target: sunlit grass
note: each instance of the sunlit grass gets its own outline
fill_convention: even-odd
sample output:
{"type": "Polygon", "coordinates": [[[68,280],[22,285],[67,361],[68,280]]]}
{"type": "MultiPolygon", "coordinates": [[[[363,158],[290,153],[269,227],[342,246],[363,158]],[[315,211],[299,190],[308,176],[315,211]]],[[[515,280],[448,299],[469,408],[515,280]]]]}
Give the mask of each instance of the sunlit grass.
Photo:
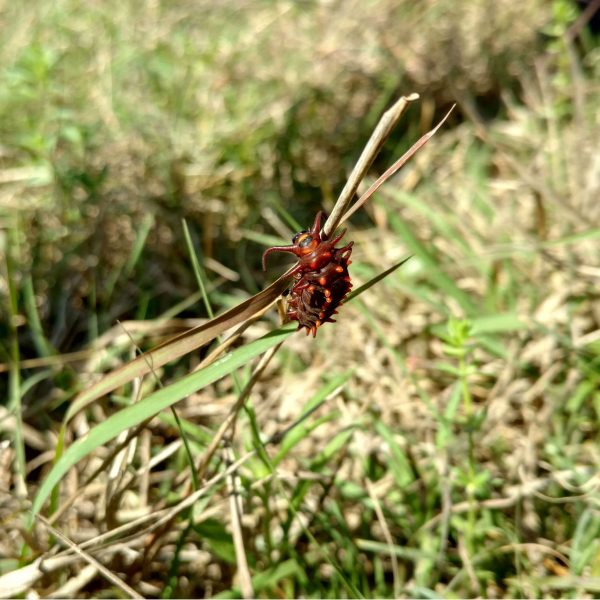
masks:
{"type": "Polygon", "coordinates": [[[600,358],[598,299],[600,217],[597,166],[598,51],[587,32],[568,45],[564,37],[579,14],[564,0],[522,6],[500,1],[492,20],[487,2],[353,3],[334,15],[329,4],[93,3],[64,0],[7,5],[1,46],[0,95],[0,387],[6,400],[0,408],[0,518],[0,597],[29,593],[92,597],[128,593],[120,581],[146,597],[238,597],[251,591],[258,597],[439,597],[594,596],[600,590],[597,503],[600,358]],[[329,209],[382,110],[399,94],[419,88],[422,98],[384,149],[374,171],[380,172],[433,123],[451,100],[459,102],[455,119],[352,219],[347,236],[355,241],[351,271],[356,288],[367,285],[313,341],[280,326],[275,308],[243,329],[210,367],[216,343],[160,360],[117,382],[111,394],[79,404],[72,400],[143,351],[245,301],[285,269],[260,270],[260,252],[309,224],[318,208],[329,209]],[[66,536],[115,575],[114,582],[88,567],[86,557],[61,555],[62,541],[39,519],[28,532],[32,505],[66,536]],[[410,260],[373,286],[368,282],[409,255],[410,260]],[[31,561],[44,557],[44,573],[31,561]]]}

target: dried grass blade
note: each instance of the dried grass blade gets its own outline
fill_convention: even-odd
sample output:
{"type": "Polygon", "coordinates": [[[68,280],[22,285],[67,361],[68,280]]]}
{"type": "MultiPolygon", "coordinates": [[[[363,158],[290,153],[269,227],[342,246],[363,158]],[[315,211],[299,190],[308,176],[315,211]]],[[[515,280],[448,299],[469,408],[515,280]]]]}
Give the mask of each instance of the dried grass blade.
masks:
{"type": "Polygon", "coordinates": [[[288,274],[287,272],[266,289],[206,323],[181,334],[161,344],[105,376],[99,381],[79,394],[71,405],[65,419],[65,424],[77,413],[94,401],[136,378],[141,377],[169,362],[187,354],[211,341],[223,332],[240,323],[249,319],[273,302],[283,291],[287,285],[288,274]]]}
{"type": "Polygon", "coordinates": [[[334,207],[323,228],[325,235],[329,236],[338,226],[357,189],[389,135],[410,103],[420,98],[418,94],[414,93],[407,96],[403,96],[397,100],[395,104],[384,113],[361,154],[337,200],[334,207]]]}
{"type": "Polygon", "coordinates": [[[373,183],[369,188],[359,199],[343,216],[340,220],[339,224],[341,224],[362,207],[381,186],[386,181],[411,159],[435,134],[447,119],[453,110],[455,106],[454,104],[452,107],[439,123],[434,128],[424,135],[373,183]]]}

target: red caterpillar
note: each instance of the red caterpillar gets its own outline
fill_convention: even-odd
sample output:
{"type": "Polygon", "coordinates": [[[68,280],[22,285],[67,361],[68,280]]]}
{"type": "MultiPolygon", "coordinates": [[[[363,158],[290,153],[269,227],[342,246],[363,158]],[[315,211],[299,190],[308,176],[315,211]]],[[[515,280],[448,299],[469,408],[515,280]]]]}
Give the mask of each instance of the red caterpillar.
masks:
{"type": "Polygon", "coordinates": [[[336,308],[340,305],[352,287],[347,267],[351,262],[349,258],[352,251],[353,241],[341,248],[335,248],[335,244],[345,235],[345,229],[332,240],[326,240],[321,237],[320,228],[323,214],[321,210],[317,215],[310,231],[301,231],[293,237],[291,246],[277,246],[269,248],[265,251],[262,258],[263,270],[266,270],[266,257],[272,252],[290,252],[298,257],[299,261],[290,274],[296,280],[289,291],[290,296],[286,313],[289,318],[299,322],[298,330],[305,326],[307,335],[311,332],[315,338],[317,329],[325,322],[336,322],[331,317],[338,312],[336,308]]]}

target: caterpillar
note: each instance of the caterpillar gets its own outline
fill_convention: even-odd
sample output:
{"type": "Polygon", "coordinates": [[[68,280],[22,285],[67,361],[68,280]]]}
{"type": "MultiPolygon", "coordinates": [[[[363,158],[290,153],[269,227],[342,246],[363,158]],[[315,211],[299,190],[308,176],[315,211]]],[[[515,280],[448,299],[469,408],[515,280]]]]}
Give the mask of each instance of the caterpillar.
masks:
{"type": "Polygon", "coordinates": [[[331,240],[324,239],[320,231],[322,218],[324,214],[321,210],[317,215],[311,229],[301,231],[292,237],[292,245],[270,247],[263,253],[262,260],[263,270],[266,270],[266,259],[269,254],[275,252],[290,252],[300,259],[289,275],[295,280],[288,291],[289,295],[286,314],[289,319],[299,321],[298,329],[306,328],[306,336],[310,333],[315,337],[318,328],[325,322],[336,322],[332,318],[352,287],[351,279],[348,272],[353,242],[349,242],[345,247],[335,248],[335,244],[339,242],[346,233],[345,229],[331,240]]]}

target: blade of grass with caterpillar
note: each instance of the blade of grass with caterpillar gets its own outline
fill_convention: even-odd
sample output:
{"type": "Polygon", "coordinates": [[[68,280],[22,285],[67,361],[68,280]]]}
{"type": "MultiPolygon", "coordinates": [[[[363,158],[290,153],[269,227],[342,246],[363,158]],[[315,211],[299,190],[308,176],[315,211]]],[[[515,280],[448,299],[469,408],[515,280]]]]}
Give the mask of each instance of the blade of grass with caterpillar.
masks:
{"type": "MultiPolygon", "coordinates": [[[[183,356],[210,342],[222,333],[238,324],[248,322],[275,301],[287,286],[290,270],[289,270],[267,288],[233,308],[203,324],[173,338],[154,348],[105,376],[95,384],[78,395],[68,411],[60,434],[56,452],[57,464],[61,464],[66,426],[73,416],[94,401],[135,379],[143,376],[167,363],[183,356]]],[[[324,228],[332,231],[366,202],[384,182],[396,172],[432,137],[447,118],[451,110],[436,127],[421,138],[364,193],[349,211],[345,211],[358,186],[382,145],[410,102],[417,99],[416,95],[400,98],[392,108],[385,113],[370,139],[340,196],[332,213],[324,228]]],[[[350,297],[354,297],[403,264],[405,259],[356,291],[350,297]]],[[[205,368],[193,374],[205,374],[205,368]]],[[[219,360],[218,365],[229,355],[219,360]]],[[[154,393],[147,398],[154,398],[154,393]]]]}
{"type": "MultiPolygon", "coordinates": [[[[289,270],[267,288],[233,308],[200,326],[183,333],[150,350],[105,376],[99,381],[80,393],[72,403],[65,418],[65,424],[76,414],[94,401],[136,378],[141,377],[171,361],[181,357],[210,342],[222,333],[252,317],[276,300],[286,287],[289,276],[289,270]]],[[[376,190],[418,151],[435,133],[446,119],[448,115],[433,129],[412,146],[400,159],[377,180],[349,211],[342,213],[348,205],[358,186],[382,145],[410,102],[419,98],[414,94],[400,99],[383,116],[366,146],[346,185],[342,191],[333,211],[325,226],[325,231],[333,231],[339,223],[344,221],[369,199],[376,190]]]]}

